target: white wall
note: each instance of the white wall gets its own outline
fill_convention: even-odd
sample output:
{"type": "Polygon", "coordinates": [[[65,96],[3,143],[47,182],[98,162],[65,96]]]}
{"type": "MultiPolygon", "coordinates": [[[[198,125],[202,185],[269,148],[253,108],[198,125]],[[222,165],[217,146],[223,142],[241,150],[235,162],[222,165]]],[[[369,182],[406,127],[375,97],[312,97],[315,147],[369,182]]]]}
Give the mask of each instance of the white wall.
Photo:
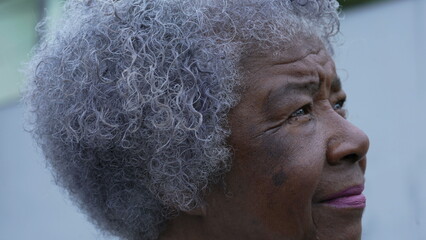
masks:
{"type": "MultiPolygon", "coordinates": [[[[346,18],[342,23],[342,39],[345,43],[336,50],[336,61],[348,95],[349,119],[365,130],[370,137],[371,142],[366,179],[367,208],[364,219],[364,240],[426,240],[426,157],[426,124],[426,2],[419,0],[401,0],[355,9],[346,13],[346,18]]],[[[72,240],[108,239],[99,234],[72,205],[65,195],[54,185],[39,153],[35,150],[28,134],[23,131],[22,107],[18,105],[0,109],[0,240],[53,239],[72,240]]]]}
{"type": "Polygon", "coordinates": [[[340,73],[345,80],[344,85],[348,94],[349,119],[362,128],[369,135],[371,143],[368,159],[366,179],[367,208],[364,217],[364,239],[373,240],[397,240],[404,239],[417,240],[426,239],[426,115],[426,1],[415,0],[409,1],[401,0],[355,9],[347,13],[342,25],[344,44],[337,51],[336,60],[340,73]]]}

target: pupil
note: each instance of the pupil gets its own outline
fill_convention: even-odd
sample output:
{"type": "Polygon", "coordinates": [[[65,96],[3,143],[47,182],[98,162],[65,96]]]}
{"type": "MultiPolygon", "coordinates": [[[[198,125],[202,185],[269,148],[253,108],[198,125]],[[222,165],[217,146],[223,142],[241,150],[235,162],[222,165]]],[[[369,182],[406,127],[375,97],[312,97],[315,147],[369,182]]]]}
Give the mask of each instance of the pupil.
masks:
{"type": "Polygon", "coordinates": [[[340,103],[336,103],[334,108],[336,109],[340,109],[341,108],[341,104],[340,103]]]}
{"type": "Polygon", "coordinates": [[[303,109],[299,109],[296,113],[296,116],[299,116],[304,114],[304,110],[303,109]]]}

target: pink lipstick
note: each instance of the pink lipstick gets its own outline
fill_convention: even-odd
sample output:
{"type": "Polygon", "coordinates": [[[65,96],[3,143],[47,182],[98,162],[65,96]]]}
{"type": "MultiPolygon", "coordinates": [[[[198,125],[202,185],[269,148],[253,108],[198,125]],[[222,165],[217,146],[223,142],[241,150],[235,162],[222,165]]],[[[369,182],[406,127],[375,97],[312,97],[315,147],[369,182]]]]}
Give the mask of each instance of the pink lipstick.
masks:
{"type": "Polygon", "coordinates": [[[364,185],[358,185],[346,189],[337,193],[334,194],[326,198],[326,200],[320,202],[338,208],[365,208],[366,204],[366,199],[365,197],[362,193],[364,189],[364,185]]]}

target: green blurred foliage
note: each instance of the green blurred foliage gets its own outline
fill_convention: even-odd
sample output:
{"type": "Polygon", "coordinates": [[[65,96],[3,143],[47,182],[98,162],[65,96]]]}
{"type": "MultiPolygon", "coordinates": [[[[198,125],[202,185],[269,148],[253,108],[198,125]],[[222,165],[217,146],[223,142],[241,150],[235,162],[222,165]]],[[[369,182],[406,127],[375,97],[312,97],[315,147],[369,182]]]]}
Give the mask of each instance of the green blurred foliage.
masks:
{"type": "Polygon", "coordinates": [[[37,1],[33,0],[4,0],[0,2],[0,53],[0,105],[15,101],[19,98],[19,92],[23,82],[24,77],[20,70],[24,61],[28,59],[28,55],[33,45],[37,41],[37,36],[34,30],[37,21],[39,17],[39,11],[37,1]]]}
{"type": "Polygon", "coordinates": [[[352,7],[362,5],[367,3],[378,2],[382,2],[387,0],[338,0],[343,9],[344,10],[345,10],[352,7]]]}

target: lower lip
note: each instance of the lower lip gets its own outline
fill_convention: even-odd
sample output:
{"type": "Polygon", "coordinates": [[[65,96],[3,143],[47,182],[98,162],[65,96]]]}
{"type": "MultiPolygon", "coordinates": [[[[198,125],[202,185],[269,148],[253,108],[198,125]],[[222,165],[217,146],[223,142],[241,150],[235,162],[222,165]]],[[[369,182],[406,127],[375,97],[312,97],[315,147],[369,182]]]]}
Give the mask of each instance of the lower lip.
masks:
{"type": "Polygon", "coordinates": [[[358,194],[360,195],[354,195],[342,197],[337,198],[322,202],[328,205],[330,205],[337,208],[365,208],[366,204],[366,197],[362,194],[358,194]]]}

